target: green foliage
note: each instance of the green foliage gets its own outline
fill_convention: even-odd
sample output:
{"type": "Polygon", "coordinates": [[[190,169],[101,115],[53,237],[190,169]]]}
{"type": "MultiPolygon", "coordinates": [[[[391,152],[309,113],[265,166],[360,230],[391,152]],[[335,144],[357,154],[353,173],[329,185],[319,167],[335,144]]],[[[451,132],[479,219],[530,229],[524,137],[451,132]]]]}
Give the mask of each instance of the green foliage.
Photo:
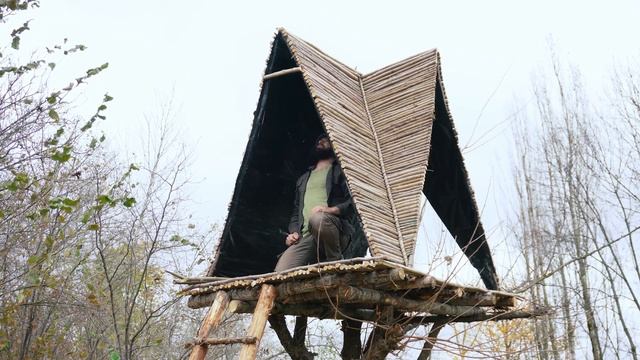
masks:
{"type": "Polygon", "coordinates": [[[48,113],[49,117],[53,119],[55,122],[59,122],[60,120],[60,118],[58,114],[55,109],[50,109],[48,113]]]}
{"type": "Polygon", "coordinates": [[[121,359],[120,355],[117,351],[113,350],[112,349],[109,353],[109,360],[119,360],[121,359]]]}

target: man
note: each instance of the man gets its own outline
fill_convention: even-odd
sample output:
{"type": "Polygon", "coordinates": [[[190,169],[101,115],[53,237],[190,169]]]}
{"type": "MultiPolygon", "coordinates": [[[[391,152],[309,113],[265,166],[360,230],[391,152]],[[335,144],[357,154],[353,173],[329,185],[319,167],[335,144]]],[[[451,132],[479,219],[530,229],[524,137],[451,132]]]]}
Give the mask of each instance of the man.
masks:
{"type": "Polygon", "coordinates": [[[347,244],[348,239],[352,232],[348,219],[353,213],[353,206],[345,178],[336,160],[332,147],[326,134],[322,134],[315,143],[314,154],[316,163],[297,180],[294,207],[285,242],[288,247],[281,256],[274,271],[280,271],[320,261],[330,261],[342,259],[342,251],[347,244]]]}

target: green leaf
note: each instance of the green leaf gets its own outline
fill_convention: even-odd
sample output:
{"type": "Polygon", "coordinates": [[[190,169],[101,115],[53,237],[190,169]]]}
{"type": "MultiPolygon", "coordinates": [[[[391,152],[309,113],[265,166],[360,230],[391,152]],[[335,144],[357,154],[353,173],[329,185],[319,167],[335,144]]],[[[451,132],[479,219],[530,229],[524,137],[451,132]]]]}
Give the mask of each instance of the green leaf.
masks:
{"type": "Polygon", "coordinates": [[[65,205],[70,206],[74,206],[78,205],[78,204],[80,200],[79,199],[73,200],[75,199],[66,198],[61,202],[65,205]]]}
{"type": "Polygon", "coordinates": [[[52,105],[56,103],[58,95],[57,93],[54,93],[47,97],[47,102],[52,105]]]}
{"type": "Polygon", "coordinates": [[[14,181],[15,181],[21,184],[25,185],[28,183],[29,179],[28,175],[25,173],[16,173],[14,181]]]}
{"type": "Polygon", "coordinates": [[[2,340],[0,340],[0,352],[4,351],[8,351],[11,347],[11,341],[4,339],[2,340]]]}
{"type": "Polygon", "coordinates": [[[50,109],[48,113],[49,117],[53,119],[54,121],[58,122],[60,119],[58,114],[54,109],[50,109]]]}
{"type": "Polygon", "coordinates": [[[62,151],[55,151],[51,157],[52,160],[57,161],[63,163],[67,161],[71,158],[71,147],[69,146],[64,146],[62,151]]]}
{"type": "Polygon", "coordinates": [[[95,121],[95,117],[92,117],[89,121],[82,126],[80,130],[83,132],[89,130],[92,126],[95,121]]]}
{"type": "Polygon", "coordinates": [[[109,353],[109,360],[120,360],[121,358],[119,353],[114,350],[111,350],[109,353]]]}
{"type": "Polygon", "coordinates": [[[45,247],[46,245],[47,249],[51,249],[53,245],[54,242],[54,238],[51,236],[47,236],[45,240],[45,247]]]}
{"type": "Polygon", "coordinates": [[[20,37],[18,36],[14,36],[12,42],[11,47],[16,50],[19,49],[20,41],[20,37]]]}
{"type": "Polygon", "coordinates": [[[114,97],[107,95],[109,94],[105,94],[104,97],[103,102],[108,102],[114,99],[112,98],[114,97]]]}
{"type": "Polygon", "coordinates": [[[103,104],[99,106],[98,111],[102,111],[107,109],[107,106],[103,104]]]}
{"type": "Polygon", "coordinates": [[[135,198],[131,197],[127,197],[129,198],[125,198],[123,202],[123,205],[128,208],[132,207],[136,202],[135,198]]]}
{"type": "Polygon", "coordinates": [[[28,265],[32,266],[36,265],[41,258],[41,257],[37,255],[32,255],[34,256],[30,256],[27,260],[28,265]]]}
{"type": "Polygon", "coordinates": [[[107,195],[101,195],[97,197],[97,199],[98,203],[102,204],[106,204],[111,203],[114,201],[107,195]]]}
{"type": "Polygon", "coordinates": [[[99,225],[94,223],[87,226],[88,230],[96,231],[99,230],[99,225]]]}
{"type": "Polygon", "coordinates": [[[47,146],[54,146],[59,144],[59,140],[54,138],[46,141],[45,144],[47,146]]]}
{"type": "Polygon", "coordinates": [[[86,224],[90,219],[92,214],[90,214],[92,213],[88,211],[84,213],[81,219],[81,223],[86,224]]]}

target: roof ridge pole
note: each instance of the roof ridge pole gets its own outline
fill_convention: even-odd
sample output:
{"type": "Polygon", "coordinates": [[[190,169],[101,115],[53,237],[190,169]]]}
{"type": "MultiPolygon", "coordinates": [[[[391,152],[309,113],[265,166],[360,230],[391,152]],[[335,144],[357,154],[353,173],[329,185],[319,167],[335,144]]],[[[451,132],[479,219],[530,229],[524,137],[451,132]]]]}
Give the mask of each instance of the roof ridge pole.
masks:
{"type": "Polygon", "coordinates": [[[386,190],[389,200],[398,236],[398,240],[403,260],[405,266],[409,264],[401,230],[390,186],[385,167],[380,144],[368,105],[366,94],[364,90],[362,79],[362,75],[358,74],[358,79],[364,103],[365,110],[374,139],[380,163],[381,170],[386,190]]]}

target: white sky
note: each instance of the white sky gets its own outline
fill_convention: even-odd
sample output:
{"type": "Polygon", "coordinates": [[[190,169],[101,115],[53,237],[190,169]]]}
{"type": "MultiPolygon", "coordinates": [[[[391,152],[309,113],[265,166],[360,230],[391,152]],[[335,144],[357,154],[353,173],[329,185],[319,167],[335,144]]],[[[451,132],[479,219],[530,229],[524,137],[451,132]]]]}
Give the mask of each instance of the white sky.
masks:
{"type": "Polygon", "coordinates": [[[145,115],[154,115],[159,104],[173,95],[176,123],[195,154],[192,176],[197,183],[191,188],[192,210],[195,217],[206,222],[223,222],[247,139],[259,92],[259,85],[275,30],[279,26],[316,45],[332,56],[365,73],[424,50],[438,47],[442,56],[445,86],[462,145],[472,143],[477,145],[465,152],[466,162],[487,229],[499,228],[509,211],[509,199],[504,199],[505,190],[511,183],[511,133],[509,120],[514,108],[514,97],[526,103],[532,99],[530,84],[533,71],[549,61],[548,42],[552,39],[560,56],[581,68],[590,89],[597,89],[605,83],[615,62],[624,62],[639,55],[640,20],[640,1],[453,1],[326,1],[320,2],[286,1],[221,2],[205,1],[46,1],[32,14],[31,32],[23,38],[23,46],[44,46],[65,39],[88,46],[88,51],[59,62],[54,81],[82,74],[86,68],[109,62],[109,69],[92,82],[81,99],[79,110],[89,116],[105,92],[115,97],[107,112],[108,119],[101,124],[115,151],[134,152],[145,115]]]}

